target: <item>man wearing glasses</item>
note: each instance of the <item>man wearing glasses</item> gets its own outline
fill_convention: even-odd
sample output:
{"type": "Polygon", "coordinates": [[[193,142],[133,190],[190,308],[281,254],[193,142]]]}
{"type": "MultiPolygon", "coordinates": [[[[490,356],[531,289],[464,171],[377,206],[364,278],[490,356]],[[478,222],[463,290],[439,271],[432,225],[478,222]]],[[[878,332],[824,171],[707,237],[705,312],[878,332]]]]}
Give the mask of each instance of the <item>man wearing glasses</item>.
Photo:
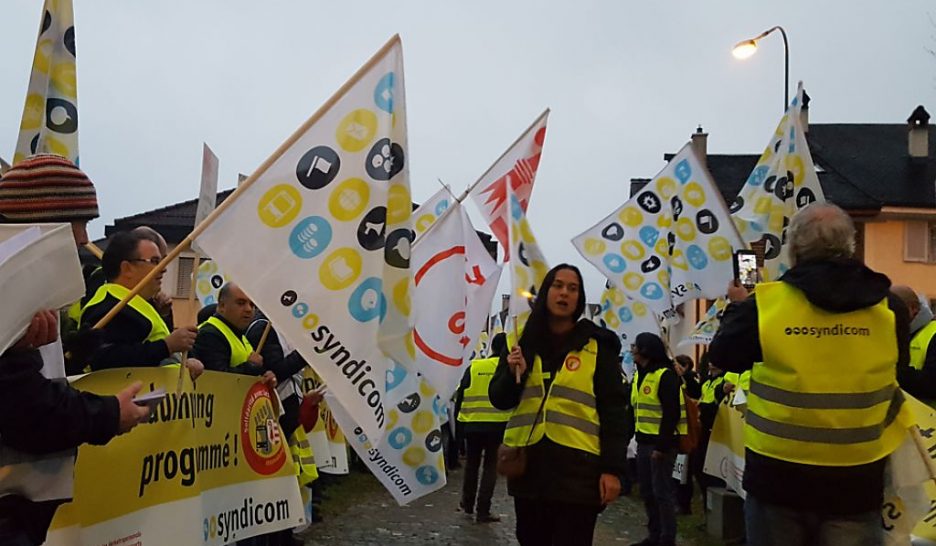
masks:
{"type": "MultiPolygon", "coordinates": [[[[124,367],[144,367],[176,362],[180,360],[175,354],[191,350],[198,332],[193,326],[177,328],[170,333],[166,323],[149,301],[160,289],[162,276],[160,272],[101,330],[99,344],[90,359],[91,370],[124,367]]],[[[112,237],[102,259],[102,268],[106,281],[82,309],[79,327],[83,330],[91,328],[140,282],[163,259],[160,250],[155,242],[144,234],[135,231],[118,233],[112,237]]],[[[196,359],[188,359],[187,364],[193,377],[197,377],[204,368],[196,359]]]]}

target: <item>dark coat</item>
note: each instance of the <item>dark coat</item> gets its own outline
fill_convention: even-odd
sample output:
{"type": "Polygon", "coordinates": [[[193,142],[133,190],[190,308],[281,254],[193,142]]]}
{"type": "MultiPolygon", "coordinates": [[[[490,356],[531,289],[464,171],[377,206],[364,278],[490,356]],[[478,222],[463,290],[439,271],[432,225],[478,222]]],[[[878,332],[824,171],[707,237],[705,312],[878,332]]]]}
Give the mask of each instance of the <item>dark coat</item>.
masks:
{"type": "MultiPolygon", "coordinates": [[[[195,343],[190,353],[192,357],[196,358],[201,361],[206,370],[216,371],[255,376],[262,375],[266,369],[249,362],[245,362],[235,366],[231,366],[231,347],[225,335],[212,324],[206,323],[199,328],[195,343]]],[[[244,333],[236,328],[222,317],[217,314],[213,316],[220,320],[228,326],[236,337],[241,337],[244,333]]]]}
{"type": "MultiPolygon", "coordinates": [[[[594,389],[600,424],[600,456],[554,443],[545,437],[527,449],[527,469],[523,476],[508,481],[508,491],[512,496],[595,506],[600,506],[599,479],[601,474],[606,473],[621,476],[624,471],[627,444],[625,407],[627,395],[619,362],[620,342],[617,335],[586,320],[580,320],[570,334],[552,344],[543,343],[550,348],[540,353],[544,372],[556,372],[562,366],[568,352],[582,349],[591,337],[598,342],[594,389]]],[[[518,405],[525,381],[529,376],[533,361],[532,355],[525,355],[529,367],[518,386],[507,364],[507,353],[503,353],[489,388],[491,403],[499,409],[510,410],[518,405]]]]}
{"type": "MultiPolygon", "coordinates": [[[[38,350],[22,351],[10,350],[0,356],[0,439],[3,445],[28,454],[48,454],[75,448],[84,443],[103,445],[118,433],[120,415],[119,404],[115,396],[100,396],[75,390],[65,382],[46,379],[41,373],[42,361],[38,350]]],[[[36,543],[44,542],[46,531],[60,501],[35,503],[14,495],[0,496],[0,513],[20,525],[36,543]]]]}
{"type": "MultiPolygon", "coordinates": [[[[883,499],[885,459],[865,465],[846,467],[826,467],[791,463],[768,457],[746,450],[746,464],[743,485],[746,491],[764,502],[803,510],[836,515],[856,514],[880,509],[883,499]]],[[[906,307],[901,300],[889,292],[890,280],[884,275],[871,270],[856,260],[842,260],[797,265],[779,279],[802,291],[812,304],[831,312],[844,313],[873,306],[885,298],[895,316],[898,353],[896,368],[906,367],[909,361],[909,319],[906,307]]],[[[709,347],[711,362],[723,370],[740,373],[753,367],[753,363],[763,361],[759,335],[756,297],[752,296],[741,302],[729,304],[725,311],[718,331],[709,347]]],[[[838,363],[847,374],[849,363],[838,363]]]]}
{"type": "MultiPolygon", "coordinates": [[[[137,311],[127,306],[122,309],[105,327],[100,330],[94,343],[96,349],[91,357],[90,367],[94,370],[127,367],[153,367],[158,366],[171,356],[164,340],[147,341],[151,328],[149,320],[137,311]]],[[[120,301],[112,295],[108,293],[102,301],[85,308],[81,322],[81,332],[85,335],[94,335],[87,332],[120,301]]]]}

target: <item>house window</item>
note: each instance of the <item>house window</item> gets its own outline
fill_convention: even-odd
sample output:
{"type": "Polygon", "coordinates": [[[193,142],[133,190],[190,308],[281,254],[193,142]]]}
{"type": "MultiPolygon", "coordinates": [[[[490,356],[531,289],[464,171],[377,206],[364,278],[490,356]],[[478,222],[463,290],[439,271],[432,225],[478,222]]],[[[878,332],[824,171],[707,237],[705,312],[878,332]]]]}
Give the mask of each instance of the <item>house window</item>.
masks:
{"type": "Polygon", "coordinates": [[[908,221],[905,223],[904,260],[909,262],[936,263],[936,222],[914,221],[908,221]]]}
{"type": "Polygon", "coordinates": [[[188,298],[192,289],[192,280],[194,264],[194,257],[179,257],[176,280],[176,287],[175,296],[181,298],[188,298]]]}

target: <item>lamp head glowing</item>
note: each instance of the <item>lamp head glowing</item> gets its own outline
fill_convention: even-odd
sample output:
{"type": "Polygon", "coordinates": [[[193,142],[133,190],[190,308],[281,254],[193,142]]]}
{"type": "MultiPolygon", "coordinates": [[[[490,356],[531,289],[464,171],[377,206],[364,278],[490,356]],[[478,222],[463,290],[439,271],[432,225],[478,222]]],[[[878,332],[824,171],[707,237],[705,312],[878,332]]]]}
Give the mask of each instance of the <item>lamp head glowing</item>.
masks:
{"type": "Polygon", "coordinates": [[[757,50],[757,45],[755,40],[744,40],[735,45],[732,51],[734,57],[740,60],[746,59],[752,56],[757,50]]]}
{"type": "Polygon", "coordinates": [[[529,300],[534,298],[534,295],[530,292],[525,290],[520,293],[520,295],[529,300]]]}

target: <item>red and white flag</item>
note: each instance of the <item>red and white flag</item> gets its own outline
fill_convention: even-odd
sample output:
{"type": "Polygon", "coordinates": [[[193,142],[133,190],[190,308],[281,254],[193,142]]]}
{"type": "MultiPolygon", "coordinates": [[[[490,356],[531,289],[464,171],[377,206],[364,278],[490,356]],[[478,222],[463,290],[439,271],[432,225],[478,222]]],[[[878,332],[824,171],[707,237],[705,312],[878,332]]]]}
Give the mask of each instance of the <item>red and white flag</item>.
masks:
{"type": "MultiPolygon", "coordinates": [[[[547,118],[550,112],[547,108],[514,143],[479,179],[471,188],[470,195],[503,248],[509,248],[508,231],[508,184],[518,199],[524,212],[528,206],[540,160],[546,133],[547,118]]],[[[505,252],[505,261],[509,260],[509,254],[505,252]]]]}

